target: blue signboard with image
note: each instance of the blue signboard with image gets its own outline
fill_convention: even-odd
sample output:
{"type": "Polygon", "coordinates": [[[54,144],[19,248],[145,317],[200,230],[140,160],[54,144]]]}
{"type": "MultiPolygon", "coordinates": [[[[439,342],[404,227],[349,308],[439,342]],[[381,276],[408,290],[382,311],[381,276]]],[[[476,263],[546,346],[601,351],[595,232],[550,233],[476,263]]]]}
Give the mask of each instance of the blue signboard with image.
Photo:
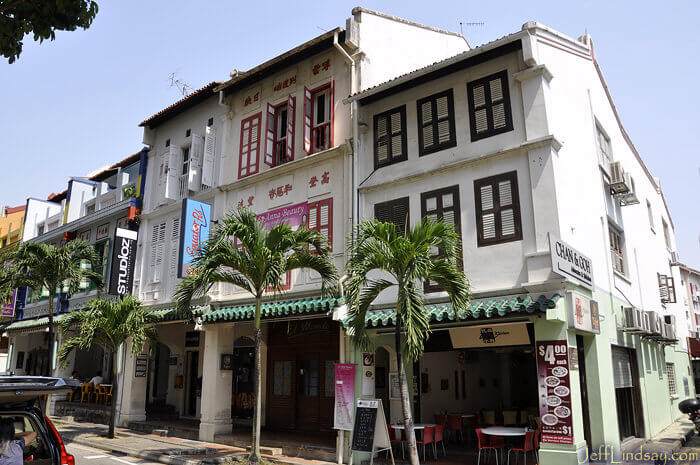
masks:
{"type": "Polygon", "coordinates": [[[211,205],[191,199],[184,199],[182,207],[180,245],[178,265],[178,277],[181,278],[187,276],[196,256],[202,246],[209,238],[211,223],[211,205]]]}

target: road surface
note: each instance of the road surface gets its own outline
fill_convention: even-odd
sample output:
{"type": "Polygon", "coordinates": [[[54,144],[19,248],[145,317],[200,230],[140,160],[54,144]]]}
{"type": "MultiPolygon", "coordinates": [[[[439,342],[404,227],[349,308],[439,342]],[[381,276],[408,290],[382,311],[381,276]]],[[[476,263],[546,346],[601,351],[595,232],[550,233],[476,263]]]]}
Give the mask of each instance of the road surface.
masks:
{"type": "Polygon", "coordinates": [[[75,456],[76,465],[161,465],[160,463],[147,460],[106,451],[87,446],[66,441],[66,445],[67,451],[75,456]]]}

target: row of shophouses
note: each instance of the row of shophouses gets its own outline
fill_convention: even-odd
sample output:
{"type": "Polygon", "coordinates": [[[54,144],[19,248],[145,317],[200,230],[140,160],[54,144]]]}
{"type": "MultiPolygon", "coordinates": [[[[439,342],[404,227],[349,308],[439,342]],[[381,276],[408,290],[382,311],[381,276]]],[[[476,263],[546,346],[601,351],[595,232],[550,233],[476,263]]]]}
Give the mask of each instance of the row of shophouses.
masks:
{"type": "MultiPolygon", "coordinates": [[[[617,450],[630,438],[650,438],[679,417],[678,401],[696,395],[692,365],[700,324],[700,273],[679,263],[672,220],[658,180],[652,176],[622,125],[588,35],[574,39],[538,23],[526,22],[519,31],[474,48],[461,35],[357,7],[344,24],[230,79],[212,82],[142,122],[144,149],[89,177],[73,177],[63,193],[27,200],[20,240],[62,244],[77,237],[92,242],[104,258],[103,273],[110,280],[116,227],[138,231],[132,293],[159,313],[158,340],[140,355],[126,348],[113,361],[99,349],[75,353],[65,367],[48,358],[46,313],[66,314],[101,293],[86,283],[83,292],[63,297],[52,310],[41,292],[19,290],[12,323],[6,326],[7,370],[18,374],[77,374],[87,380],[101,369],[108,380],[115,364],[123,387],[117,399],[120,425],[164,424],[177,420],[205,441],[223,440],[249,427],[252,413],[252,299],[240,288],[218,285],[193,307],[193,317],[175,312],[172,295],[204,225],[243,205],[262,215],[319,230],[329,240],[337,269],[344,268],[346,238],[357,221],[374,217],[404,226],[428,217],[453,222],[463,241],[462,265],[474,291],[470,308],[455,312],[436,283],[424,283],[432,330],[423,358],[409,367],[416,421],[431,422],[435,413],[515,410],[539,419],[550,434],[540,449],[541,464],[581,464],[587,449],[607,445],[617,450]],[[567,369],[563,370],[546,371],[549,361],[567,369]]],[[[347,436],[334,431],[334,363],[355,363],[355,398],[381,398],[389,421],[401,421],[392,334],[395,294],[383,292],[368,316],[367,326],[376,344],[375,353],[361,353],[350,344],[344,325],[347,310],[341,297],[321,297],[319,279],[310,271],[287,274],[284,292],[267,300],[263,307],[262,408],[265,431],[299,431],[312,449],[327,440],[328,450],[348,459],[347,436]]]]}

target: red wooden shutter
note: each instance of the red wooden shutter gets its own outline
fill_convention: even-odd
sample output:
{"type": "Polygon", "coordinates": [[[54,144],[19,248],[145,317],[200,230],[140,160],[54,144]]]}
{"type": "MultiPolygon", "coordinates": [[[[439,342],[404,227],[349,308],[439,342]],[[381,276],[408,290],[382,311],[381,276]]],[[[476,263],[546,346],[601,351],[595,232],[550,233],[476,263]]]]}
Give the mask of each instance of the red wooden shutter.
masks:
{"type": "Polygon", "coordinates": [[[261,112],[246,119],[241,122],[240,152],[239,161],[239,179],[253,174],[258,173],[258,161],[261,118],[261,112]]]}
{"type": "Polygon", "coordinates": [[[265,154],[264,161],[267,165],[272,166],[274,165],[274,160],[273,153],[274,155],[275,135],[275,109],[269,102],[267,105],[267,123],[265,141],[265,154]]]}
{"type": "Polygon", "coordinates": [[[309,222],[308,227],[309,229],[318,231],[325,237],[328,242],[329,247],[329,251],[332,251],[333,239],[333,227],[332,223],[333,215],[333,198],[328,198],[317,202],[309,203],[309,222]]]}
{"type": "Polygon", "coordinates": [[[330,127],[329,134],[330,138],[328,147],[330,148],[334,147],[334,109],[335,105],[334,96],[334,80],[331,76],[330,87],[330,100],[329,104],[330,118],[330,127]]]}
{"type": "Polygon", "coordinates": [[[290,94],[288,98],[287,107],[287,117],[286,140],[286,157],[288,161],[294,160],[294,149],[295,121],[295,105],[296,99],[290,94]]]}
{"type": "Polygon", "coordinates": [[[312,113],[312,107],[313,109],[311,94],[311,92],[305,85],[304,90],[304,149],[307,153],[311,153],[311,135],[312,113]]]}

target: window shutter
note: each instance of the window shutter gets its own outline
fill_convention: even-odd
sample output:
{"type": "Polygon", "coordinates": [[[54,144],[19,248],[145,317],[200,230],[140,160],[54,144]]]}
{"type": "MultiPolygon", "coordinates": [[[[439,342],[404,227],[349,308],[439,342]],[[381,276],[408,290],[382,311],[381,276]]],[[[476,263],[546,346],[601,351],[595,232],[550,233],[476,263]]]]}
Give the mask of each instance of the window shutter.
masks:
{"type": "Polygon", "coordinates": [[[265,152],[264,161],[267,165],[274,166],[274,156],[275,134],[275,108],[269,102],[267,105],[267,123],[265,141],[265,152]]]}
{"type": "Polygon", "coordinates": [[[421,120],[424,127],[422,129],[423,138],[423,142],[422,146],[425,148],[428,148],[434,145],[434,138],[432,120],[433,122],[432,105],[432,101],[427,101],[422,103],[421,110],[421,120]]]}
{"type": "Polygon", "coordinates": [[[380,166],[389,161],[389,149],[390,140],[388,136],[388,122],[389,118],[385,116],[380,116],[376,118],[375,129],[375,136],[376,140],[375,147],[376,164],[380,166]]]}
{"type": "MultiPolygon", "coordinates": [[[[421,194],[421,216],[435,221],[442,220],[447,223],[453,224],[458,235],[460,235],[461,228],[459,194],[459,185],[453,186],[424,193],[421,194]]],[[[430,281],[424,282],[424,292],[439,292],[443,290],[436,282],[430,281]]],[[[442,256],[442,252],[436,248],[431,251],[436,258],[442,256]]],[[[461,267],[462,261],[461,256],[459,262],[461,267]]]]}
{"type": "Polygon", "coordinates": [[[659,292],[661,301],[665,303],[669,302],[669,292],[667,282],[667,276],[660,274],[658,274],[659,292]]]}
{"type": "Polygon", "coordinates": [[[170,247],[171,251],[170,264],[170,277],[173,278],[177,276],[178,272],[179,245],[180,229],[180,217],[174,217],[171,222],[171,234],[170,247]]]}
{"type": "Polygon", "coordinates": [[[239,178],[245,177],[254,174],[258,172],[258,162],[261,114],[259,113],[246,119],[241,122],[240,154],[239,163],[239,178]]]}
{"type": "Polygon", "coordinates": [[[669,303],[677,303],[676,297],[675,284],[674,278],[670,276],[667,277],[667,281],[668,295],[669,303]]]}
{"type": "Polygon", "coordinates": [[[198,191],[201,189],[202,179],[202,167],[204,147],[204,138],[197,134],[192,134],[192,143],[190,151],[190,158],[188,182],[188,189],[194,191],[198,191]]]}
{"type": "Polygon", "coordinates": [[[309,204],[309,220],[308,229],[319,231],[327,241],[329,246],[329,250],[332,251],[333,233],[332,221],[333,213],[333,199],[329,198],[309,204]]]}
{"type": "Polygon", "coordinates": [[[312,113],[312,106],[311,92],[305,85],[304,90],[304,126],[303,130],[304,142],[304,149],[307,153],[311,154],[311,135],[312,113]]]}
{"type": "Polygon", "coordinates": [[[154,283],[158,283],[161,279],[163,252],[163,248],[165,237],[165,223],[161,223],[153,226],[151,241],[151,259],[152,281],[154,283]]]}
{"type": "Polygon", "coordinates": [[[511,172],[474,181],[477,223],[477,236],[478,246],[483,246],[503,242],[522,239],[522,233],[517,185],[517,172],[511,172]]]}
{"type": "Polygon", "coordinates": [[[401,198],[381,203],[375,204],[375,218],[380,221],[385,222],[390,222],[396,225],[399,234],[404,234],[406,230],[407,225],[410,225],[409,207],[410,205],[408,196],[401,198]]]}
{"type": "Polygon", "coordinates": [[[629,353],[626,349],[614,346],[612,348],[612,358],[613,366],[614,384],[615,388],[626,388],[634,386],[632,374],[632,367],[629,353]]]}
{"type": "Polygon", "coordinates": [[[202,167],[202,184],[208,187],[212,187],[214,183],[213,178],[215,154],[216,136],[216,129],[212,126],[207,126],[206,130],[204,146],[204,151],[202,167]]]}
{"type": "Polygon", "coordinates": [[[295,142],[294,138],[295,132],[295,105],[296,99],[291,94],[288,96],[287,107],[287,117],[286,140],[286,157],[288,161],[294,160],[294,152],[295,142]]]}
{"type": "Polygon", "coordinates": [[[331,77],[330,84],[330,98],[329,105],[330,117],[330,126],[329,133],[330,141],[328,146],[329,148],[334,147],[334,111],[335,105],[334,94],[334,90],[335,86],[333,77],[331,77]]]}
{"type": "Polygon", "coordinates": [[[178,170],[180,163],[182,151],[180,147],[171,144],[168,156],[168,167],[166,181],[165,198],[173,200],[179,198],[178,185],[178,170]]]}
{"type": "Polygon", "coordinates": [[[442,96],[436,100],[436,117],[438,121],[437,126],[438,144],[442,144],[449,141],[451,136],[450,132],[449,109],[448,96],[442,96]]]}
{"type": "Polygon", "coordinates": [[[424,155],[448,148],[456,146],[456,135],[454,118],[453,89],[448,90],[424,98],[417,101],[417,106],[419,125],[419,155],[424,155]]]}
{"type": "Polygon", "coordinates": [[[513,129],[508,87],[508,81],[507,70],[500,72],[469,83],[467,85],[471,139],[473,141],[509,131],[513,129]]]}
{"type": "Polygon", "coordinates": [[[159,157],[159,162],[160,168],[158,176],[158,205],[165,203],[166,195],[167,178],[168,170],[168,153],[161,153],[159,157]]]}

